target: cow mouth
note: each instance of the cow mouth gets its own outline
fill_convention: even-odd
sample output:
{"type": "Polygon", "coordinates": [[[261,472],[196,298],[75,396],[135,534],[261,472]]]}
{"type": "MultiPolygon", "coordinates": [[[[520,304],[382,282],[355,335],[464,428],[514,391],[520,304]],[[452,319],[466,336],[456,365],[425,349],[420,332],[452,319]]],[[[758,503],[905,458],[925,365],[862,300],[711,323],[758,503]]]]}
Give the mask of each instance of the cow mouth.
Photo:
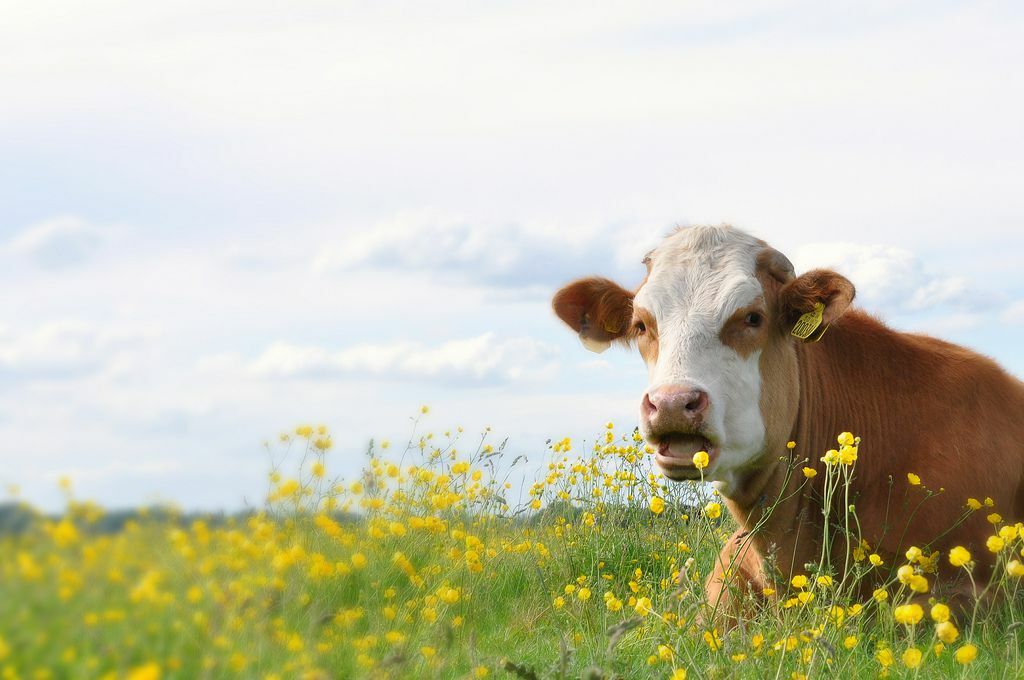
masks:
{"type": "Polygon", "coordinates": [[[708,468],[713,466],[719,454],[719,448],[708,438],[699,434],[686,434],[678,433],[663,437],[658,442],[654,458],[656,463],[666,477],[673,481],[696,480],[702,478],[702,471],[694,465],[693,456],[698,452],[703,451],[707,453],[709,458],[708,468]]]}

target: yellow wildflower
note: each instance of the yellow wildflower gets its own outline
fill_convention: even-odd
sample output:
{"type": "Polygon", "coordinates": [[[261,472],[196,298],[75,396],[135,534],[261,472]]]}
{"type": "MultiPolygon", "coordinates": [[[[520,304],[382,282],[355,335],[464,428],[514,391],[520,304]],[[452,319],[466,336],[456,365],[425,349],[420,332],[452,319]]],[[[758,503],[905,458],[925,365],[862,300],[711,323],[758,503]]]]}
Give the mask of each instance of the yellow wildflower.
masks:
{"type": "Polygon", "coordinates": [[[914,669],[918,668],[920,666],[922,658],[922,652],[918,649],[914,647],[910,647],[902,654],[902,661],[907,668],[914,669]]]}
{"type": "Polygon", "coordinates": [[[937,624],[935,628],[937,637],[945,644],[952,644],[959,636],[959,632],[955,624],[947,620],[937,624]]]}
{"type": "Polygon", "coordinates": [[[705,631],[703,634],[703,638],[705,642],[712,651],[716,651],[721,649],[723,643],[717,629],[710,631],[705,631]]]}
{"type": "Polygon", "coordinates": [[[970,552],[961,546],[957,546],[950,550],[949,559],[950,564],[955,567],[962,567],[969,564],[971,560],[971,556],[970,552]]]}
{"type": "Polygon", "coordinates": [[[708,466],[709,462],[709,455],[704,451],[699,451],[693,455],[693,463],[697,469],[702,470],[708,466]]]}
{"type": "Polygon", "coordinates": [[[957,662],[963,665],[969,664],[974,661],[977,655],[977,647],[974,645],[969,643],[962,646],[955,652],[954,657],[957,662]]]}
{"type": "Polygon", "coordinates": [[[127,676],[127,680],[158,680],[161,676],[161,668],[159,664],[155,663],[149,663],[136,667],[129,671],[127,676]]]}
{"type": "Polygon", "coordinates": [[[921,606],[917,604],[908,604],[896,607],[894,611],[894,617],[897,622],[906,625],[915,625],[920,622],[923,617],[923,610],[921,606]]]}

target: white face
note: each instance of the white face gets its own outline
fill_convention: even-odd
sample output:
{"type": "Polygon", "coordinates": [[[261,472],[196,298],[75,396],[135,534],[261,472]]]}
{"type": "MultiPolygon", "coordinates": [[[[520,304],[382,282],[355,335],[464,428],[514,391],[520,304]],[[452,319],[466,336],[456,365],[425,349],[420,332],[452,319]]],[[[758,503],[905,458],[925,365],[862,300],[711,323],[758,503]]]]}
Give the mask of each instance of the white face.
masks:
{"type": "Polygon", "coordinates": [[[759,361],[761,353],[755,335],[764,332],[764,290],[756,275],[757,257],[765,243],[740,231],[724,227],[694,227],[677,230],[649,255],[649,275],[633,300],[634,320],[646,320],[651,338],[638,340],[649,370],[649,382],[641,409],[641,432],[650,444],[659,449],[656,459],[668,476],[678,479],[693,477],[683,469],[671,474],[672,460],[688,462],[697,450],[707,449],[712,462],[704,472],[704,478],[720,482],[726,494],[736,472],[759,456],[765,448],[765,427],[760,406],[761,380],[759,361]],[[693,420],[652,417],[649,398],[681,392],[687,395],[706,393],[706,405],[693,420]]]}

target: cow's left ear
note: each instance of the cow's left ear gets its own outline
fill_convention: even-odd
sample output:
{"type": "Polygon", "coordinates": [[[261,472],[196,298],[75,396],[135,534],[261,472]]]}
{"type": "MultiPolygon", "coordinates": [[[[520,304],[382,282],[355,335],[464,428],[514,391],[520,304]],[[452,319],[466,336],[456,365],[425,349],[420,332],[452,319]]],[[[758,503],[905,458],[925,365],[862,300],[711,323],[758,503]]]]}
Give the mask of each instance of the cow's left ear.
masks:
{"type": "Polygon", "coordinates": [[[796,327],[798,338],[815,340],[820,337],[826,327],[845,313],[855,296],[855,287],[847,278],[831,270],[816,269],[805,273],[786,284],[779,292],[779,306],[781,322],[788,333],[796,327]],[[819,311],[821,315],[820,322],[809,334],[803,335],[799,333],[801,325],[815,324],[819,311]]]}

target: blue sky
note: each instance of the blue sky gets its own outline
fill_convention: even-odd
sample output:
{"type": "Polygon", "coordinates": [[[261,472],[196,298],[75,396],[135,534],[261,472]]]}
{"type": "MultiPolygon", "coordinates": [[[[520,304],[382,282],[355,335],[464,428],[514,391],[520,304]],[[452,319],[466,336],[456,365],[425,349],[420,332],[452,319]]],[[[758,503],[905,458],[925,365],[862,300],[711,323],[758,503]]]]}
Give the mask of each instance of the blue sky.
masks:
{"type": "Polygon", "coordinates": [[[596,272],[637,284],[642,254],[675,224],[732,222],[774,243],[800,267],[835,266],[856,281],[862,306],[904,329],[926,331],[975,347],[1024,376],[1024,191],[1024,73],[1024,18],[1017,2],[827,2],[768,0],[762,2],[500,3],[238,3],[32,3],[7,10],[0,32],[0,222],[0,484],[18,483],[29,500],[57,507],[56,478],[70,473],[81,495],[119,506],[170,498],[192,508],[236,507],[260,494],[267,462],[260,442],[302,421],[323,422],[336,431],[335,470],[355,473],[370,436],[401,440],[421,402],[432,404],[431,429],[492,427],[537,461],[548,437],[591,435],[608,419],[630,428],[645,378],[639,359],[620,350],[592,356],[551,315],[547,300],[562,281],[596,272]]]}

